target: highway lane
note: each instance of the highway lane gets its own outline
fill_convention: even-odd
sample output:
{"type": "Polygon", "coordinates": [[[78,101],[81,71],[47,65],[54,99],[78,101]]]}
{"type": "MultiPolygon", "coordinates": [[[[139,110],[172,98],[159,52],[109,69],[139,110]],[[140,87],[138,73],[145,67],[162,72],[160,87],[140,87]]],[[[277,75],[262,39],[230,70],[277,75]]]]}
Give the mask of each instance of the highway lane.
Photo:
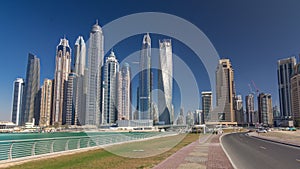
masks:
{"type": "Polygon", "coordinates": [[[221,139],[222,144],[227,153],[237,169],[300,169],[300,148],[293,147],[276,143],[271,142],[262,140],[245,135],[245,133],[234,133],[232,134],[224,135],[221,139]]]}

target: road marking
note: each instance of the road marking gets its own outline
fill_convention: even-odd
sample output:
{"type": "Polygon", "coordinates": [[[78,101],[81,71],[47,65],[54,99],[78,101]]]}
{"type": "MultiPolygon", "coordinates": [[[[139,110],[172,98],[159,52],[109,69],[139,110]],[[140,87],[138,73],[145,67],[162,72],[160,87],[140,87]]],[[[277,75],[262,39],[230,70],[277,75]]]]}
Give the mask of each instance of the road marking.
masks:
{"type": "Polygon", "coordinates": [[[300,162],[300,159],[296,159],[297,162],[300,162]]]}
{"type": "Polygon", "coordinates": [[[259,147],[262,149],[268,149],[262,146],[259,147]]]}

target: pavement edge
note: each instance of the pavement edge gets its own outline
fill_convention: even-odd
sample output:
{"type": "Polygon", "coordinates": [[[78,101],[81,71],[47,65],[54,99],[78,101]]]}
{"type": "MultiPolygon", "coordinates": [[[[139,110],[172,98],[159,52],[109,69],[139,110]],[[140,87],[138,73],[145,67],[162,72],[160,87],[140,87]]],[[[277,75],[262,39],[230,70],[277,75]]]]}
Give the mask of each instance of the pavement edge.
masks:
{"type": "Polygon", "coordinates": [[[236,165],[235,165],[227,152],[222,143],[222,137],[226,135],[231,134],[229,133],[227,134],[223,134],[219,137],[219,141],[222,148],[230,162],[234,169],[237,169],[236,165]]]}

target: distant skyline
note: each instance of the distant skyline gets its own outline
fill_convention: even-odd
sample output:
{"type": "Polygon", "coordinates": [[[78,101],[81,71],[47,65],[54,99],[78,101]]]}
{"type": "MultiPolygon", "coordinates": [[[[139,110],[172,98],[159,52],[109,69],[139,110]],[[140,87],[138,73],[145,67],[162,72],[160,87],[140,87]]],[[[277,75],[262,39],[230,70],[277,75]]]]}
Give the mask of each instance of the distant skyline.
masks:
{"type": "MultiPolygon", "coordinates": [[[[263,92],[271,94],[273,105],[279,106],[277,78],[277,60],[295,55],[297,59],[300,52],[300,2],[296,0],[284,1],[269,0],[261,1],[240,1],[236,0],[222,1],[200,1],[195,0],[184,2],[134,0],[129,2],[125,1],[89,1],[69,0],[61,2],[57,0],[51,1],[43,1],[31,0],[25,1],[18,0],[14,1],[0,1],[0,37],[1,55],[0,70],[1,74],[0,87],[0,120],[11,120],[12,97],[14,80],[19,77],[26,79],[26,67],[28,53],[33,53],[40,59],[41,69],[40,85],[45,78],[54,79],[55,63],[56,47],[60,40],[65,35],[69,42],[70,46],[73,50],[78,36],[83,36],[84,40],[88,40],[91,27],[97,18],[101,27],[119,17],[140,12],[162,12],[172,14],[185,19],[192,23],[205,33],[216,49],[220,58],[229,58],[233,67],[236,91],[243,96],[243,102],[249,91],[248,85],[253,80],[259,89],[263,92]]],[[[197,56],[186,46],[179,41],[172,38],[172,51],[189,65],[196,77],[199,88],[198,92],[210,90],[207,74],[203,65],[197,60],[197,56]]],[[[120,61],[132,53],[141,49],[142,35],[136,35],[120,42],[113,48],[120,61]]],[[[158,39],[170,38],[165,36],[150,34],[153,48],[158,48],[158,39]]],[[[196,105],[184,107],[185,111],[193,110],[199,106],[200,102],[196,105]]],[[[152,53],[153,57],[158,57],[158,53],[152,53]]],[[[74,54],[72,54],[72,66],[74,63],[74,54]]],[[[212,97],[216,97],[215,92],[212,97]]]]}

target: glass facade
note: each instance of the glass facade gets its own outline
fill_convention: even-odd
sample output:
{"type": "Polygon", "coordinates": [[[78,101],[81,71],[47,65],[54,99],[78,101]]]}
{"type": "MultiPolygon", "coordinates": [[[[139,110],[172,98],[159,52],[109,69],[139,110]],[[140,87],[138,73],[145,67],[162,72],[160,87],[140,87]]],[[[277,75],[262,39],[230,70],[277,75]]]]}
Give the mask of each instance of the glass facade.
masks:
{"type": "Polygon", "coordinates": [[[140,120],[151,120],[151,70],[151,40],[149,34],[145,34],[147,35],[144,35],[141,53],[140,60],[139,82],[139,86],[138,90],[139,95],[138,99],[138,117],[136,117],[140,120]]]}
{"type": "Polygon", "coordinates": [[[29,52],[27,67],[25,84],[22,102],[22,107],[21,124],[23,125],[27,122],[32,122],[33,118],[34,118],[35,104],[35,97],[39,90],[40,86],[40,60],[34,55],[30,53],[29,52]]]}
{"type": "Polygon", "coordinates": [[[159,58],[158,82],[158,87],[159,91],[158,96],[158,105],[159,117],[159,121],[164,123],[165,124],[173,124],[174,119],[174,115],[172,111],[172,96],[173,78],[173,74],[172,53],[172,48],[171,39],[165,39],[159,41],[159,49],[160,53],[159,58]]]}
{"type": "Polygon", "coordinates": [[[12,122],[16,124],[17,126],[21,125],[21,118],[22,104],[23,90],[24,84],[24,80],[22,78],[18,78],[14,81],[13,94],[12,112],[11,118],[12,122]]]}

